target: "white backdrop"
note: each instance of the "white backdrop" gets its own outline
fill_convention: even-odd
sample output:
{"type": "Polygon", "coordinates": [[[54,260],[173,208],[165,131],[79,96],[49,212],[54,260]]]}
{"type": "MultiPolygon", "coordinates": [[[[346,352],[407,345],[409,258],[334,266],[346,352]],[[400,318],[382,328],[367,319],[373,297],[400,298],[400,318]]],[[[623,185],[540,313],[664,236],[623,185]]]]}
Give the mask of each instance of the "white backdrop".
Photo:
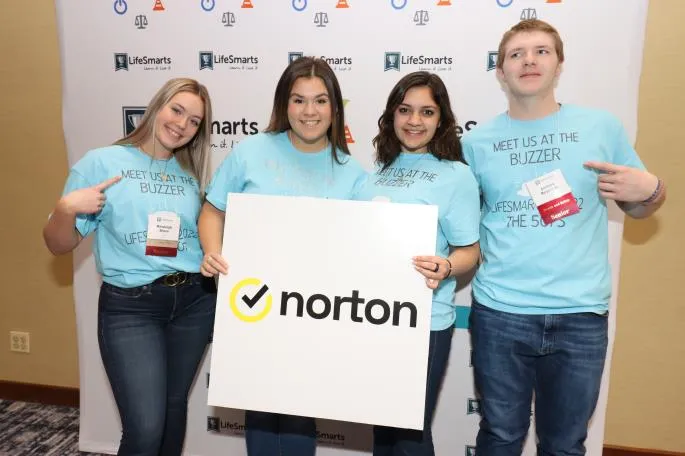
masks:
{"type": "MultiPolygon", "coordinates": [[[[352,154],[370,168],[373,157],[370,141],[389,90],[402,75],[424,68],[443,77],[461,126],[468,130],[505,109],[506,100],[496,81],[490,63],[502,33],[521,18],[536,16],[555,25],[565,39],[566,63],[558,90],[558,100],[608,109],[621,119],[634,140],[637,127],[637,98],[648,0],[391,0],[67,0],[56,0],[63,72],[63,121],[70,164],[75,162],[89,149],[116,141],[162,83],[173,76],[195,77],[209,87],[214,107],[213,168],[229,153],[235,142],[266,127],[276,82],[291,55],[303,54],[327,57],[338,75],[346,102],[347,133],[352,154]]],[[[118,418],[97,349],[96,324],[98,280],[88,241],[75,254],[75,296],[78,324],[81,400],[81,450],[115,453],[119,436],[118,418]]],[[[455,331],[449,368],[433,426],[438,454],[472,454],[479,417],[473,391],[468,334],[464,328],[470,299],[466,288],[456,296],[461,309],[455,331]]],[[[242,412],[206,406],[209,357],[206,357],[191,395],[186,453],[195,455],[244,454],[242,412]]],[[[368,426],[321,421],[319,456],[366,454],[372,438],[368,426]]],[[[606,369],[600,403],[592,423],[588,446],[590,455],[601,455],[609,370],[606,369]]],[[[614,209],[610,226],[610,257],[616,291],[623,217],[614,209]]],[[[534,454],[534,440],[528,439],[526,455],[534,454]]],[[[611,343],[616,312],[611,313],[611,343]]]]}

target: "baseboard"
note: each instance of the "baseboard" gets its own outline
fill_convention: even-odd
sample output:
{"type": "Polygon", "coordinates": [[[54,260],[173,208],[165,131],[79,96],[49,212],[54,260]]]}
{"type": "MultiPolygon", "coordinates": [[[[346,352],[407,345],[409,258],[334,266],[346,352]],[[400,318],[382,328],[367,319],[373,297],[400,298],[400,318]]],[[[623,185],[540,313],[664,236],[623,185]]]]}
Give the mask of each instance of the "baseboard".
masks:
{"type": "Polygon", "coordinates": [[[0,399],[14,400],[16,401],[40,403],[54,405],[63,405],[67,406],[78,407],[79,403],[79,389],[64,387],[45,385],[5,381],[0,381],[0,399]]]}
{"type": "Polygon", "coordinates": [[[654,450],[634,448],[622,447],[621,446],[605,445],[602,456],[685,456],[685,453],[654,450]]]}
{"type": "MultiPolygon", "coordinates": [[[[5,381],[0,381],[0,399],[10,400],[77,407],[79,406],[79,388],[73,388],[5,381]]],[[[603,448],[602,456],[685,456],[685,453],[622,447],[620,446],[608,445],[603,448]]]]}

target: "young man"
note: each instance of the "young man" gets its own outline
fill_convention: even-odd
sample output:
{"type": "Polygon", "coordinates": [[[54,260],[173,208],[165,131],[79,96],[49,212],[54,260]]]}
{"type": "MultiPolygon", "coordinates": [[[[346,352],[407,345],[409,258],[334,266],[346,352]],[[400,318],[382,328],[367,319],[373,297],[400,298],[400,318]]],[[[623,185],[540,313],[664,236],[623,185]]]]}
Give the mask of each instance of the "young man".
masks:
{"type": "Polygon", "coordinates": [[[475,382],[481,397],[482,418],[475,448],[478,456],[520,455],[530,421],[531,404],[534,390],[538,455],[584,455],[588,422],[597,402],[607,346],[607,319],[611,287],[608,259],[608,200],[614,200],[625,213],[634,218],[648,217],[664,202],[666,190],[662,181],[645,170],[618,119],[603,111],[558,103],[553,92],[564,62],[563,44],[556,29],[540,20],[525,20],[506,31],[499,45],[496,75],[508,97],[508,111],[463,137],[464,154],[482,189],[481,246],[483,261],[473,282],[471,325],[475,382]]]}

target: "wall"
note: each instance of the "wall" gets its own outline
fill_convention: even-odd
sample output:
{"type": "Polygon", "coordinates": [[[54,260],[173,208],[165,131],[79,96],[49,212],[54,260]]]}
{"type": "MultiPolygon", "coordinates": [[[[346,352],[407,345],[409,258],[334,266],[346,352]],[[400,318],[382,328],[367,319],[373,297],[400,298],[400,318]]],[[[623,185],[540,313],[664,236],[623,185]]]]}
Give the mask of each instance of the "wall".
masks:
{"type": "Polygon", "coordinates": [[[53,1],[39,0],[27,5],[21,2],[4,2],[0,19],[0,54],[7,60],[0,70],[4,91],[0,119],[0,135],[4,140],[5,164],[0,171],[0,192],[2,196],[2,216],[3,260],[0,266],[1,301],[0,309],[0,380],[7,380],[72,387],[78,387],[77,346],[72,285],[72,261],[69,255],[55,259],[49,253],[42,243],[42,227],[61,191],[67,171],[67,161],[61,122],[61,84],[55,12],[53,1]],[[9,352],[9,330],[27,331],[31,333],[31,351],[29,355],[9,352]]]}
{"type": "Polygon", "coordinates": [[[685,17],[685,2],[677,0],[651,0],[648,14],[647,35],[639,102],[637,150],[648,168],[668,182],[668,202],[653,218],[645,220],[626,220],[623,247],[614,357],[607,415],[606,443],[631,447],[653,448],[685,452],[685,332],[681,329],[685,322],[685,306],[679,282],[683,271],[685,252],[681,238],[680,216],[685,205],[685,161],[682,149],[683,135],[682,119],[685,115],[685,96],[683,80],[685,31],[681,20],[685,17]]]}

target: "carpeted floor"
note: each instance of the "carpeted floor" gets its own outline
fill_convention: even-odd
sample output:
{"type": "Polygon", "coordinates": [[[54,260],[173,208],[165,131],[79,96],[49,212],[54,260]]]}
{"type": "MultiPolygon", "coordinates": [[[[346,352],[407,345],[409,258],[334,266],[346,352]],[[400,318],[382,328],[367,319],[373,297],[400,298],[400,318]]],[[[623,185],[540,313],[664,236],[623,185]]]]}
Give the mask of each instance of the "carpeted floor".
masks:
{"type": "Polygon", "coordinates": [[[78,452],[79,410],[76,408],[0,400],[0,456],[24,456],[28,455],[43,456],[76,456],[83,455],[96,456],[95,453],[78,452]]]}

